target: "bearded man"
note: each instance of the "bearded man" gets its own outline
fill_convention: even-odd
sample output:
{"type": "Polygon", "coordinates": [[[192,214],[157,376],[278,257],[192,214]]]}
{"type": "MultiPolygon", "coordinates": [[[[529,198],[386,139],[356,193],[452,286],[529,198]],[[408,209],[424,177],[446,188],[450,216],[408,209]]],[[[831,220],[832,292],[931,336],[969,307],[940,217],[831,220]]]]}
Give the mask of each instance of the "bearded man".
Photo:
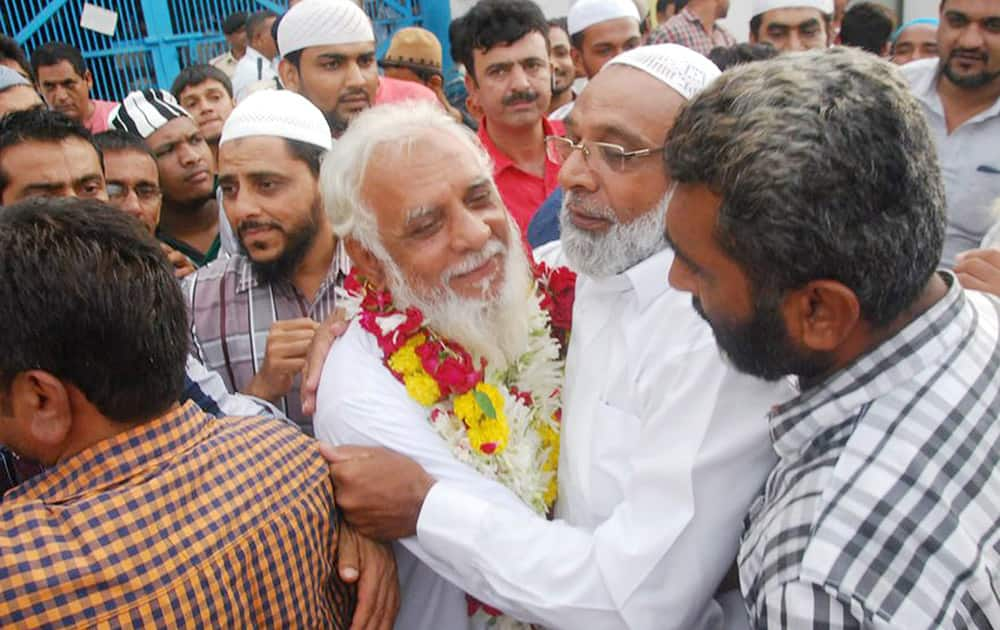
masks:
{"type": "MultiPolygon", "coordinates": [[[[746,420],[792,394],[783,384],[765,384],[740,375],[723,361],[710,331],[682,293],[670,289],[665,280],[673,255],[663,237],[663,215],[673,186],[660,161],[661,143],[685,101],[720,74],[706,58],[684,47],[670,44],[628,50],[607,65],[584,89],[568,119],[568,138],[549,138],[552,157],[562,163],[561,184],[567,192],[562,253],[583,274],[578,278],[564,389],[556,521],[548,521],[487,486],[459,462],[444,467],[430,454],[450,455],[427,411],[386,406],[385,390],[394,380],[380,364],[384,384],[368,392],[373,374],[361,374],[356,384],[336,379],[348,365],[356,370],[365,349],[358,341],[347,356],[352,331],[336,344],[321,382],[317,435],[339,443],[385,446],[416,461],[379,449],[342,447],[330,453],[340,504],[348,519],[372,536],[396,537],[430,569],[484,601],[520,619],[552,628],[713,628],[746,625],[746,615],[736,592],[714,599],[735,559],[742,518],[774,461],[765,430],[746,420]],[[623,97],[637,90],[647,98],[629,101],[623,97]]],[[[429,248],[420,241],[392,241],[407,233],[387,219],[393,213],[414,218],[416,234],[426,229],[442,249],[450,241],[453,253],[470,247],[473,227],[480,240],[468,258],[454,261],[458,271],[474,269],[488,240],[487,211],[462,187],[452,186],[455,199],[447,204],[440,174],[468,161],[453,153],[434,160],[413,151],[433,194],[404,202],[420,180],[410,163],[391,163],[375,150],[362,185],[344,179],[332,190],[362,190],[358,206],[371,208],[377,217],[356,216],[377,225],[384,249],[402,271],[386,274],[403,293],[431,296],[419,305],[439,318],[458,301],[439,291],[442,279],[423,268],[429,248]],[[399,198],[364,197],[374,183],[399,189],[399,198]],[[393,184],[395,172],[408,172],[406,183],[393,184]]],[[[456,311],[454,331],[475,330],[486,339],[513,339],[505,325],[456,311]]],[[[414,147],[419,140],[390,135],[394,144],[414,147]]],[[[356,151],[329,164],[358,162],[356,151]]],[[[352,257],[359,266],[368,254],[352,249],[352,257]]],[[[378,355],[376,341],[367,340],[368,353],[378,355]]]]}
{"type": "Polygon", "coordinates": [[[232,112],[222,131],[219,154],[219,182],[229,222],[239,240],[240,253],[207,266],[188,279],[187,294],[192,314],[192,332],[196,356],[211,369],[217,371],[231,389],[275,403],[309,434],[312,422],[301,413],[296,380],[317,323],[334,311],[334,290],[348,267],[321,206],[318,187],[319,159],[332,143],[325,116],[303,97],[288,91],[267,91],[251,94],[232,112]]]}

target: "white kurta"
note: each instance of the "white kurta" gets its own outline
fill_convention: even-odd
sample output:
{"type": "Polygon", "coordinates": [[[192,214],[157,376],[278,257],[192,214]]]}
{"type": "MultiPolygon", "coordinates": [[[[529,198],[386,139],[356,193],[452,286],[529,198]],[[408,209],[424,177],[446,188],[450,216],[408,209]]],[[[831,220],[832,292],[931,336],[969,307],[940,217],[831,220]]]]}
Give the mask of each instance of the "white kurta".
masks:
{"type": "Polygon", "coordinates": [[[735,558],[744,515],[774,462],[765,415],[771,406],[794,395],[787,383],[768,384],[739,374],[722,361],[710,329],[692,308],[690,296],[670,288],[666,280],[673,253],[665,250],[616,277],[598,280],[579,277],[567,371],[559,477],[558,520],[550,522],[512,510],[442,479],[427,495],[417,526],[421,548],[450,567],[449,577],[480,598],[518,617],[553,628],[598,630],[603,628],[682,629],[746,626],[745,612],[727,620],[712,595],[735,558]]]}
{"type": "MultiPolygon", "coordinates": [[[[447,446],[430,425],[427,410],[411,399],[403,387],[382,363],[381,352],[374,338],[354,322],[335,344],[326,361],[321,378],[314,422],[315,435],[318,439],[337,445],[347,444],[386,447],[413,459],[435,478],[478,497],[523,521],[533,518],[534,513],[503,486],[487,479],[454,458],[447,446]]],[[[447,581],[444,576],[457,580],[455,573],[427,553],[415,536],[398,542],[395,547],[401,590],[401,607],[395,626],[399,630],[457,630],[474,627],[468,616],[464,590],[447,581]]]]}

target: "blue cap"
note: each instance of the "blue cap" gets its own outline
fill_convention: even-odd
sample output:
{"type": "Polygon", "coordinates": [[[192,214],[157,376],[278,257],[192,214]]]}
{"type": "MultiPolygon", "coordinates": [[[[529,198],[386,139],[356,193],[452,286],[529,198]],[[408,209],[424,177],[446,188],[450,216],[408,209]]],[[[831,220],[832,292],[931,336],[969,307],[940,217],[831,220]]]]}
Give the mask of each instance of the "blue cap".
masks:
{"type": "Polygon", "coordinates": [[[895,43],[899,36],[907,29],[913,26],[920,25],[928,25],[937,28],[939,25],[939,18],[917,18],[919,19],[914,19],[907,22],[898,27],[892,34],[890,38],[891,43],[895,43]]]}

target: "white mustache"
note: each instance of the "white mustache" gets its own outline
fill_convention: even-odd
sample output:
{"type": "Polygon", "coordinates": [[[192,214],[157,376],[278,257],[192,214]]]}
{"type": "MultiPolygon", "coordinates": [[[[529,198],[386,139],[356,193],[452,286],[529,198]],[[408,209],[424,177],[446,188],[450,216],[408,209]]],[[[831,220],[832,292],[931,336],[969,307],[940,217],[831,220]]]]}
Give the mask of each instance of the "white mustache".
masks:
{"type": "Polygon", "coordinates": [[[446,270],[442,274],[442,282],[445,284],[449,283],[453,278],[470,272],[478,268],[487,262],[491,258],[497,255],[506,253],[506,247],[498,238],[491,238],[480,251],[469,255],[466,259],[446,270]]]}

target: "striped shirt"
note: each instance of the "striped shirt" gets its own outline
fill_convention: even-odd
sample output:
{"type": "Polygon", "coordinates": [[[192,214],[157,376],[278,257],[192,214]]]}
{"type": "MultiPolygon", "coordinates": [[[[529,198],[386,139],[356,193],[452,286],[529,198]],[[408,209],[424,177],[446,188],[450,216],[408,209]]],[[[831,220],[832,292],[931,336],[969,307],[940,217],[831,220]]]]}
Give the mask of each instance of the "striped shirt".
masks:
{"type": "MultiPolygon", "coordinates": [[[[224,260],[218,260],[188,277],[184,285],[192,320],[192,335],[195,355],[205,366],[219,374],[230,391],[243,391],[250,383],[264,361],[267,339],[272,324],[277,321],[308,317],[320,323],[335,309],[335,291],[349,272],[351,263],[339,245],[328,275],[310,304],[290,282],[264,284],[253,270],[250,260],[245,255],[235,255],[224,260]]],[[[278,403],[280,410],[311,436],[312,420],[302,414],[299,393],[299,383],[297,378],[291,389],[278,403]]]]}
{"type": "Polygon", "coordinates": [[[314,442],[287,425],[265,418],[214,418],[188,402],[159,418],[131,428],[66,459],[10,491],[0,508],[0,628],[102,627],[221,628],[346,628],[353,613],[354,593],[336,574],[336,531],[339,523],[328,469],[314,442]]]}
{"type": "Polygon", "coordinates": [[[962,291],[953,275],[947,274],[950,292],[902,331],[820,385],[775,409],[769,419],[773,444],[780,460],[766,482],[764,493],[750,509],[739,557],[741,585],[754,628],[896,628],[910,630],[949,628],[1000,628],[1000,399],[1000,303],[982,294],[962,291]]]}
{"type": "Polygon", "coordinates": [[[716,47],[729,47],[737,44],[736,40],[730,33],[717,23],[713,25],[712,32],[708,33],[697,14],[685,7],[680,13],[672,17],[649,34],[647,44],[656,44],[673,43],[687,47],[706,56],[716,47]]]}

